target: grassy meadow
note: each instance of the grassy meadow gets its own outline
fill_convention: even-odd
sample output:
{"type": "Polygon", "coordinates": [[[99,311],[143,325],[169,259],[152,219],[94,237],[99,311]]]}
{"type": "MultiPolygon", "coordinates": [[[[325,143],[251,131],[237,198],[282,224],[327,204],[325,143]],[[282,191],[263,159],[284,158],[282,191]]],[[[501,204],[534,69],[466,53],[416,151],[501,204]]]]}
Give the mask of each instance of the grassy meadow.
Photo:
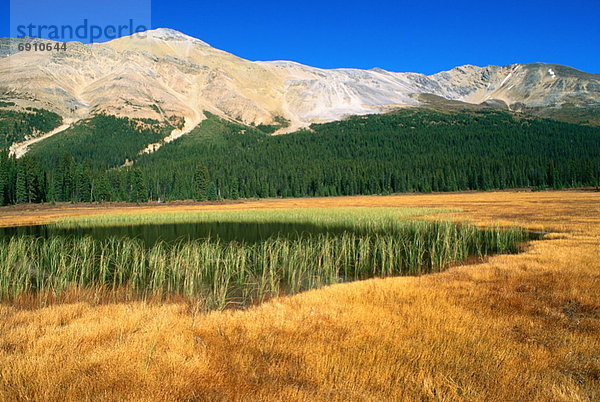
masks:
{"type": "Polygon", "coordinates": [[[35,209],[3,208],[0,221],[5,223],[34,222],[69,225],[101,222],[109,213],[127,222],[125,215],[202,214],[216,211],[220,214],[285,214],[285,210],[342,208],[372,210],[383,215],[415,207],[425,211],[395,221],[421,221],[422,227],[458,230],[474,225],[478,229],[522,227],[529,230],[550,232],[543,241],[531,240],[520,253],[491,255],[471,265],[454,264],[441,272],[415,276],[396,276],[341,283],[284,297],[275,297],[251,308],[200,312],[183,299],[173,298],[159,302],[127,297],[128,290],[122,289],[123,297],[107,303],[97,287],[69,287],[60,302],[42,306],[32,292],[24,292],[20,302],[4,299],[0,304],[0,399],[7,400],[509,400],[587,401],[600,399],[600,315],[600,199],[597,192],[530,192],[508,192],[329,198],[245,202],[235,205],[144,205],[134,208],[117,205],[90,207],[60,205],[35,209]]]}

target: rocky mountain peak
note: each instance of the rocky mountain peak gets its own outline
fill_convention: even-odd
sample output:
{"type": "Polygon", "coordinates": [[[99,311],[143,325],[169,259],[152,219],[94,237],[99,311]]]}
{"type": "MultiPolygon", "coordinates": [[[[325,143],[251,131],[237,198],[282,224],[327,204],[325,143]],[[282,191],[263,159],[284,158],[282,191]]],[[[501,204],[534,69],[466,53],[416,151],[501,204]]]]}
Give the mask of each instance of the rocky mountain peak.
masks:
{"type": "Polygon", "coordinates": [[[431,75],[392,72],[379,69],[366,70],[350,69],[322,69],[287,61],[254,62],[211,47],[207,43],[173,29],[159,28],[147,31],[145,35],[119,38],[106,43],[90,45],[70,43],[67,51],[55,52],[20,51],[8,41],[0,39],[0,100],[14,102],[20,107],[36,107],[50,110],[66,118],[78,120],[102,113],[135,118],[148,118],[164,121],[183,118],[188,130],[199,122],[206,112],[247,125],[274,125],[283,118],[288,122],[278,133],[291,132],[314,123],[339,120],[351,115],[382,113],[399,107],[423,105],[419,95],[433,95],[439,100],[457,101],[469,104],[502,105],[553,111],[563,107],[600,107],[600,75],[586,73],[564,66],[540,63],[482,67],[467,65],[431,75]]]}
{"type": "Polygon", "coordinates": [[[158,29],[149,30],[142,33],[147,37],[155,40],[172,41],[177,41],[192,42],[195,44],[205,46],[210,46],[209,44],[201,40],[185,34],[176,30],[168,28],[156,28],[158,29]]]}

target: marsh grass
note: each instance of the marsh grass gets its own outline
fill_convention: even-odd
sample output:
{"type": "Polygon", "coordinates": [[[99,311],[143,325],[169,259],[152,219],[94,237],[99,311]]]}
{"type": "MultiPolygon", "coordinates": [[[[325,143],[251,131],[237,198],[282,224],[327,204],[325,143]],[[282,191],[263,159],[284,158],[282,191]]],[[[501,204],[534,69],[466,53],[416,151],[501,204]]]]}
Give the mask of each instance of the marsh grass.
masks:
{"type": "MultiPolygon", "coordinates": [[[[49,298],[50,307],[35,308],[41,294],[25,293],[23,303],[0,303],[0,400],[89,400],[100,399],[123,400],[332,400],[514,400],[583,401],[600,400],[600,379],[598,372],[600,289],[600,192],[496,192],[288,200],[276,202],[283,208],[287,205],[378,205],[392,207],[427,205],[466,209],[452,218],[468,218],[482,227],[498,224],[525,226],[532,230],[553,230],[547,241],[533,241],[518,255],[497,255],[479,263],[439,274],[383,280],[358,281],[346,286],[333,286],[264,304],[246,311],[204,314],[182,300],[111,303],[98,300],[111,290],[95,284],[92,289],[73,288],[49,298]]],[[[29,221],[36,211],[22,210],[20,219],[29,221]]],[[[124,301],[130,292],[125,286],[119,295],[124,301]]],[[[265,200],[258,206],[270,207],[275,203],[265,200]]]]}
{"type": "Polygon", "coordinates": [[[348,231],[336,235],[320,234],[291,239],[279,236],[254,244],[207,239],[169,243],[160,242],[149,248],[140,240],[128,238],[111,238],[107,240],[67,237],[36,238],[27,236],[15,237],[0,242],[0,300],[15,300],[26,294],[46,295],[44,301],[75,288],[93,290],[111,295],[115,299],[140,299],[178,297],[197,303],[204,310],[222,309],[231,306],[245,306],[284,294],[291,294],[332,284],[369,278],[402,275],[418,275],[440,271],[450,264],[465,260],[470,256],[517,252],[519,243],[527,239],[527,233],[519,228],[493,228],[481,229],[469,224],[437,221],[420,221],[407,219],[431,210],[372,209],[331,210],[310,210],[262,211],[226,211],[171,215],[153,215],[141,220],[139,216],[100,217],[59,222],[62,227],[160,222],[160,220],[194,222],[298,222],[347,227],[348,231]]]}
{"type": "Polygon", "coordinates": [[[312,224],[324,227],[332,226],[336,227],[345,226],[355,229],[380,229],[384,230],[395,227],[407,219],[434,214],[460,211],[456,209],[426,208],[384,208],[378,207],[370,208],[362,207],[328,208],[296,208],[272,209],[218,210],[180,211],[161,212],[129,213],[107,215],[73,216],[61,219],[52,225],[57,228],[69,229],[110,226],[146,225],[188,223],[212,223],[216,222],[229,223],[281,223],[312,224]]]}

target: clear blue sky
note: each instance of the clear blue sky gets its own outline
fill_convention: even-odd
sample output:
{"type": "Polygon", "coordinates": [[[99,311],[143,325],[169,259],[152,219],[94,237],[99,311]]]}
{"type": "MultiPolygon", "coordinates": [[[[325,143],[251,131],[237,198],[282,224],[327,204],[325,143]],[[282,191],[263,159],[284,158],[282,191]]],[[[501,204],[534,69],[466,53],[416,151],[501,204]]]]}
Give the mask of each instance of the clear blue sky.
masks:
{"type": "MultiPolygon", "coordinates": [[[[365,68],[378,67],[393,71],[412,71],[430,74],[464,64],[476,65],[525,63],[537,61],[564,64],[589,72],[600,73],[600,0],[540,1],[536,0],[474,1],[418,1],[390,0],[368,1],[338,0],[326,1],[306,0],[226,1],[156,0],[152,2],[152,26],[172,28],[199,38],[216,47],[251,60],[267,60],[284,59],[324,68],[348,67],[365,68]]],[[[0,0],[0,36],[9,36],[9,0],[0,0]]],[[[53,13],[52,1],[40,0],[45,13],[53,13]]]]}

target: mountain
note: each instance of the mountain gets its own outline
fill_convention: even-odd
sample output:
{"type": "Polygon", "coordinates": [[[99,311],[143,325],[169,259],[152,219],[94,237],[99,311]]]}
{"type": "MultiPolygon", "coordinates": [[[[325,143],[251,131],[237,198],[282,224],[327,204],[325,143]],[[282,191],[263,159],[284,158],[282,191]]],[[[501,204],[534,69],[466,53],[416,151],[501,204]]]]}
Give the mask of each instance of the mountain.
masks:
{"type": "Polygon", "coordinates": [[[253,62],[214,48],[200,40],[170,29],[156,29],[139,36],[124,37],[106,43],[85,45],[77,42],[68,42],[66,51],[18,51],[18,44],[26,40],[0,39],[0,101],[14,103],[13,109],[33,108],[47,110],[61,116],[68,126],[80,120],[103,114],[140,119],[152,119],[162,122],[180,121],[167,138],[167,143],[189,132],[205,118],[205,112],[246,125],[268,126],[278,133],[292,132],[315,123],[337,121],[351,115],[376,114],[407,106],[445,105],[456,101],[460,105],[480,105],[517,111],[529,111],[545,116],[574,116],[584,121],[600,109],[600,74],[591,74],[561,65],[538,63],[480,67],[468,65],[428,76],[416,73],[398,73],[377,69],[368,70],[348,69],[321,69],[286,61],[253,62]]]}

